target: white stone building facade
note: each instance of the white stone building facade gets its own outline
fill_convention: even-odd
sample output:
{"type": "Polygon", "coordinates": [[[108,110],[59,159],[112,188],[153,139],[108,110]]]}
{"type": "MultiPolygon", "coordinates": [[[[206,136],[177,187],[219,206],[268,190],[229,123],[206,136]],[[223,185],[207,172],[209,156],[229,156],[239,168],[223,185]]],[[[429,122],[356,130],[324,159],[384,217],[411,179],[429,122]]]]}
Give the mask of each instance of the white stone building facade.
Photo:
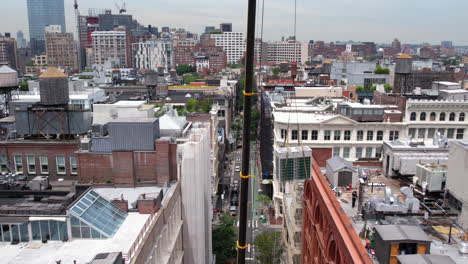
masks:
{"type": "Polygon", "coordinates": [[[156,71],[159,64],[164,67],[165,71],[169,71],[174,65],[174,58],[173,39],[152,39],[145,42],[141,42],[132,44],[132,48],[134,64],[134,67],[138,69],[147,69],[156,71]]]}
{"type": "Polygon", "coordinates": [[[127,37],[125,31],[96,31],[92,33],[93,49],[93,60],[94,64],[103,64],[110,59],[115,58],[119,58],[121,65],[128,65],[127,54],[127,37]]]}
{"type": "Polygon", "coordinates": [[[220,34],[211,34],[211,38],[215,39],[215,45],[223,48],[226,53],[227,57],[227,64],[235,64],[240,63],[241,58],[243,57],[246,50],[246,44],[244,38],[244,34],[241,32],[224,32],[220,34]]]}

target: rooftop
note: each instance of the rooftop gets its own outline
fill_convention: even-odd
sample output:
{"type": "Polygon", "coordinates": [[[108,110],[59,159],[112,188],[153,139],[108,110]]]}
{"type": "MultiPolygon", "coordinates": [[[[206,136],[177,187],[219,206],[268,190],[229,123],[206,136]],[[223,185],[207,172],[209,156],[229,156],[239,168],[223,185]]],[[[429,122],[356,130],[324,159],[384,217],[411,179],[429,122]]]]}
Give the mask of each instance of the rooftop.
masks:
{"type": "Polygon", "coordinates": [[[64,263],[71,263],[75,260],[79,263],[87,263],[91,261],[96,254],[107,252],[128,252],[150,215],[144,214],[134,213],[130,212],[114,236],[106,239],[74,239],[67,242],[57,241],[50,241],[43,243],[40,241],[32,241],[28,243],[20,243],[17,245],[12,245],[9,243],[0,243],[0,251],[3,263],[28,264],[55,264],[59,259],[64,263]]]}
{"type": "Polygon", "coordinates": [[[40,79],[51,78],[67,78],[69,77],[58,69],[54,67],[50,67],[50,68],[39,76],[40,79]]]}
{"type": "Polygon", "coordinates": [[[432,241],[426,234],[419,226],[403,225],[380,225],[374,227],[383,240],[390,241],[405,241],[409,240],[418,241],[432,241]]]}
{"type": "Polygon", "coordinates": [[[412,59],[413,57],[405,53],[403,53],[395,58],[399,59],[412,59]]]}

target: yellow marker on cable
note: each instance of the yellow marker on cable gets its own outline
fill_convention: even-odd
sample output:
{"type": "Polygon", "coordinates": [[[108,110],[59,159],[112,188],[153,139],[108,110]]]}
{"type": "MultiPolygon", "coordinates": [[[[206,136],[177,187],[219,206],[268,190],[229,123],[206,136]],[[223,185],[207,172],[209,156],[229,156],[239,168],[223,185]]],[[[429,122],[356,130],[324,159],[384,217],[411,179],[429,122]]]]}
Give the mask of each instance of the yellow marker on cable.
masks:
{"type": "Polygon", "coordinates": [[[249,245],[251,244],[244,245],[246,246],[241,246],[239,245],[239,241],[237,241],[236,244],[237,244],[237,248],[241,249],[245,249],[251,246],[249,245]]]}
{"type": "Polygon", "coordinates": [[[256,177],[253,175],[243,175],[241,171],[240,174],[240,178],[244,178],[244,179],[252,177],[256,177]]]}
{"type": "Polygon", "coordinates": [[[253,92],[249,93],[246,93],[244,89],[243,94],[245,96],[252,96],[256,94],[258,94],[253,92]]]}

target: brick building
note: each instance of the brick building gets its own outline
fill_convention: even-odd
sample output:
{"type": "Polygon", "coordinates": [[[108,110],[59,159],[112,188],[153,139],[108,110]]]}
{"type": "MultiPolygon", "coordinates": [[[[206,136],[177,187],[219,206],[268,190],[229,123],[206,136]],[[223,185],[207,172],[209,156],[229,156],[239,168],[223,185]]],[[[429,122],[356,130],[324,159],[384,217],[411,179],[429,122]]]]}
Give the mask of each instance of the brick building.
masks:
{"type": "Polygon", "coordinates": [[[346,264],[356,263],[369,264],[373,262],[370,258],[356,232],[355,232],[350,220],[341,207],[320,169],[314,160],[312,167],[311,179],[305,181],[304,192],[303,225],[302,230],[302,263],[335,263],[346,264]]]}
{"type": "Polygon", "coordinates": [[[7,65],[11,68],[18,70],[17,46],[17,43],[15,39],[11,37],[10,33],[5,33],[5,37],[0,34],[0,65],[7,65]]]}
{"type": "Polygon", "coordinates": [[[79,178],[81,183],[112,183],[116,185],[142,186],[149,185],[162,184],[177,179],[176,161],[177,144],[169,142],[170,140],[160,139],[155,141],[155,151],[113,151],[104,153],[96,152],[89,152],[81,150],[77,153],[79,178]]]}
{"type": "Polygon", "coordinates": [[[28,178],[33,178],[40,175],[49,176],[51,180],[57,180],[58,178],[69,179],[77,179],[78,171],[77,159],[75,153],[78,149],[78,141],[72,140],[27,140],[20,139],[16,140],[1,141],[0,145],[0,164],[2,172],[7,172],[10,168],[15,172],[28,178]]]}
{"type": "Polygon", "coordinates": [[[45,37],[47,60],[49,66],[56,67],[64,69],[68,72],[76,72],[78,69],[78,63],[76,49],[72,33],[66,33],[46,32],[45,37]]]}
{"type": "Polygon", "coordinates": [[[196,66],[197,62],[197,58],[203,57],[208,60],[209,68],[212,71],[218,72],[223,69],[227,67],[227,57],[225,52],[222,47],[212,46],[204,46],[200,45],[194,46],[182,46],[180,45],[175,47],[174,56],[175,66],[179,65],[184,64],[196,66]]]}

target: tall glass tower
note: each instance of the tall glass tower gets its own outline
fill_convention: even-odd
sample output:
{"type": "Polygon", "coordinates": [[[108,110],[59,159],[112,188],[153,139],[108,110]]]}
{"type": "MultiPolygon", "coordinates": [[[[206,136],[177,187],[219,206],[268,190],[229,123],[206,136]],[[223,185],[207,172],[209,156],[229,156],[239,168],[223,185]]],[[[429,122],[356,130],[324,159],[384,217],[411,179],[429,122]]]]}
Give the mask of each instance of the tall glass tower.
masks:
{"type": "Polygon", "coordinates": [[[38,55],[45,52],[45,33],[44,28],[48,25],[60,25],[63,33],[65,30],[65,23],[64,0],[27,0],[29,28],[31,51],[33,55],[38,55]]]}

